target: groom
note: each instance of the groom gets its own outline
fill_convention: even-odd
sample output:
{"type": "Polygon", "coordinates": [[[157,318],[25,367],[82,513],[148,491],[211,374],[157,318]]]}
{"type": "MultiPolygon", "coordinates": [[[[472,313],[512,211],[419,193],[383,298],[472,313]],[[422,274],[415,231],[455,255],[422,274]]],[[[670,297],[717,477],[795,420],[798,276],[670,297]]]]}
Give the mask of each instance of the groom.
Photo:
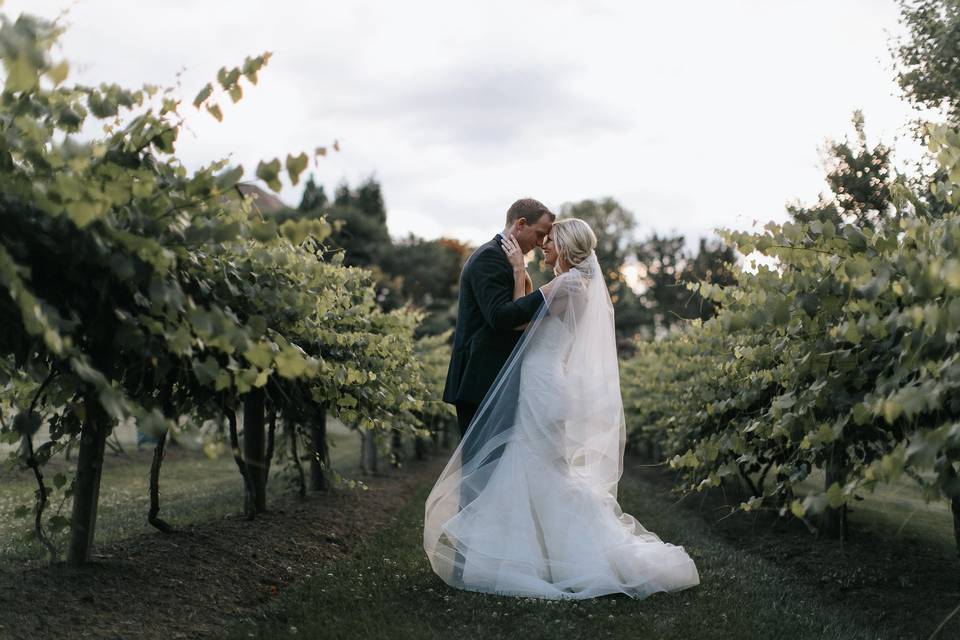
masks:
{"type": "Polygon", "coordinates": [[[443,401],[455,405],[460,433],[463,438],[481,402],[521,336],[522,330],[517,329],[532,320],[543,300],[539,290],[513,301],[514,281],[513,269],[501,247],[501,240],[512,234],[525,254],[541,244],[551,229],[555,216],[544,204],[532,198],[524,198],[513,203],[507,212],[505,229],[475,251],[465,263],[460,278],[458,315],[451,358],[443,396],[443,401]]]}

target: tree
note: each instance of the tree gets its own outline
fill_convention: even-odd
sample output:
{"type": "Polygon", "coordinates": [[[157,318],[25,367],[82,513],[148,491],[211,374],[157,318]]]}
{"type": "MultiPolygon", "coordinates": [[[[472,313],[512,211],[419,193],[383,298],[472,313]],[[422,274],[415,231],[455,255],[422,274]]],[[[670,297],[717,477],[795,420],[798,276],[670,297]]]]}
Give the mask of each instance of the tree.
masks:
{"type": "Polygon", "coordinates": [[[678,320],[684,317],[683,310],[691,294],[685,288],[682,276],[687,260],[684,250],[685,237],[681,235],[671,236],[661,236],[655,232],[637,247],[636,252],[637,258],[641,264],[641,280],[644,290],[639,299],[644,310],[642,322],[653,335],[671,326],[678,320]]]}
{"type": "Polygon", "coordinates": [[[717,308],[715,302],[702,298],[699,293],[689,290],[688,284],[698,282],[726,286],[735,282],[731,266],[737,260],[732,248],[720,242],[711,242],[704,238],[700,239],[697,253],[693,256],[685,248],[685,238],[681,235],[662,237],[655,233],[637,247],[637,256],[642,264],[641,281],[644,289],[639,299],[642,310],[640,320],[649,334],[655,336],[684,321],[695,319],[707,319],[715,315],[717,308]]]}
{"type": "MultiPolygon", "coordinates": [[[[589,224],[597,238],[596,255],[604,275],[615,311],[617,334],[622,342],[630,338],[640,325],[641,316],[636,295],[630,290],[624,278],[623,267],[626,259],[635,249],[634,235],[636,223],[633,213],[622,207],[614,198],[606,197],[598,200],[588,199],[573,203],[565,203],[560,210],[560,218],[580,218],[589,224]]],[[[536,285],[543,275],[542,265],[539,277],[532,277],[536,285]]]]}
{"type": "Polygon", "coordinates": [[[411,234],[406,238],[393,244],[392,250],[383,255],[379,267],[390,277],[393,288],[387,291],[384,306],[388,308],[409,304],[423,308],[428,314],[418,333],[422,335],[441,333],[455,325],[455,305],[457,301],[460,271],[471,250],[468,246],[456,240],[444,238],[433,240],[425,240],[411,234]]]}
{"type": "Polygon", "coordinates": [[[317,185],[312,174],[305,185],[298,210],[302,212],[314,212],[321,211],[327,206],[328,202],[324,189],[322,185],[317,185]]]}
{"type": "Polygon", "coordinates": [[[441,240],[427,240],[411,235],[395,243],[391,252],[382,259],[380,266],[385,272],[400,277],[402,281],[402,289],[396,292],[403,301],[426,307],[438,300],[452,300],[455,296],[459,275],[466,254],[451,244],[457,241],[441,240]]]}
{"type": "Polygon", "coordinates": [[[379,265],[382,270],[380,305],[388,309],[410,304],[422,308],[427,314],[417,331],[418,335],[437,335],[453,327],[456,322],[456,306],[461,270],[470,252],[470,248],[458,240],[446,238],[428,241],[411,234],[407,238],[395,242],[390,251],[384,253],[379,265]]]}
{"type": "MultiPolygon", "coordinates": [[[[333,229],[323,218],[300,215],[278,222],[277,212],[259,208],[238,184],[244,169],[221,160],[188,173],[173,151],[184,122],[176,101],[150,87],[136,92],[105,84],[97,88],[65,85],[66,63],[56,64],[50,56],[59,28],[25,16],[13,23],[0,15],[0,39],[10,45],[9,58],[24,62],[6,77],[0,109],[0,253],[0,442],[21,445],[11,457],[34,471],[37,486],[33,532],[55,559],[59,552],[45,533],[70,527],[69,562],[82,565],[89,559],[95,530],[105,440],[117,422],[132,419],[143,432],[160,437],[151,472],[150,523],[158,527],[158,475],[166,434],[186,417],[195,423],[226,417],[231,447],[244,481],[249,517],[266,508],[266,486],[279,423],[291,442],[291,458],[299,464],[295,435],[326,411],[380,439],[397,433],[415,435],[425,392],[412,336],[421,314],[404,308],[387,314],[377,307],[371,274],[326,258],[323,243],[333,229]],[[45,484],[41,468],[56,454],[75,443],[80,445],[74,482],[61,473],[45,484]],[[73,498],[72,517],[45,517],[45,508],[56,489],[73,498]],[[105,137],[81,143],[70,136],[95,120],[106,121],[105,137]],[[46,424],[49,438],[34,449],[35,435],[46,424]],[[239,445],[239,410],[243,416],[243,447],[239,445]]],[[[208,84],[192,103],[220,119],[219,99],[240,94],[240,77],[253,84],[269,53],[218,73],[219,90],[208,84]]],[[[256,175],[275,191],[280,189],[280,159],[259,163],[256,175]]],[[[294,185],[308,162],[304,153],[286,158],[286,174],[294,185]]],[[[310,450],[320,463],[325,447],[322,430],[310,450]]]]}
{"type": "Polygon", "coordinates": [[[392,244],[386,222],[386,211],[380,185],[374,178],[370,178],[355,190],[351,190],[347,184],[343,183],[336,188],[332,210],[327,214],[330,220],[341,221],[330,239],[330,244],[344,252],[344,264],[350,266],[370,266],[379,263],[380,259],[388,252],[392,244]]]}
{"type": "MultiPolygon", "coordinates": [[[[736,256],[732,247],[719,240],[711,242],[704,238],[700,238],[697,255],[689,260],[683,276],[686,282],[703,282],[724,287],[734,285],[737,281],[732,268],[736,261],[736,256]]],[[[683,310],[693,312],[696,316],[703,320],[713,317],[718,310],[719,306],[714,300],[704,298],[697,292],[683,310]]]]}
{"type": "Polygon", "coordinates": [[[898,67],[897,80],[908,100],[918,107],[925,107],[945,111],[949,120],[955,124],[960,122],[960,4],[955,0],[900,0],[901,10],[900,23],[906,28],[906,35],[891,43],[891,52],[898,67]]]}
{"type": "Polygon", "coordinates": [[[634,234],[636,223],[633,213],[623,208],[617,201],[610,197],[597,200],[588,199],[573,203],[565,203],[560,210],[559,218],[580,218],[589,224],[597,238],[596,256],[611,287],[611,294],[614,294],[614,283],[622,282],[622,268],[625,260],[634,247],[634,234]]]}
{"type": "Polygon", "coordinates": [[[894,212],[891,200],[891,188],[893,184],[890,162],[891,150],[881,143],[871,148],[867,145],[863,114],[857,110],[852,117],[856,139],[840,142],[828,141],[824,153],[824,163],[826,170],[826,181],[830,188],[830,194],[821,196],[820,202],[810,207],[788,205],[787,209],[794,221],[802,224],[816,220],[822,223],[829,222],[833,224],[852,223],[864,228],[876,228],[880,221],[894,212]]]}

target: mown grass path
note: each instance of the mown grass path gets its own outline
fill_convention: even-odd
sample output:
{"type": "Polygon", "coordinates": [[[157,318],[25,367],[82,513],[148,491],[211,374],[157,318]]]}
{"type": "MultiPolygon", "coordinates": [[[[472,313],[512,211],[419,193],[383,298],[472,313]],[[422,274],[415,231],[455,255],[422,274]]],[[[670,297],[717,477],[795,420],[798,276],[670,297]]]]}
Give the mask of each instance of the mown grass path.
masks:
{"type": "MultiPolygon", "coordinates": [[[[665,540],[684,545],[699,566],[701,586],[675,594],[657,594],[641,602],[619,595],[578,602],[557,602],[486,595],[450,589],[432,573],[421,548],[423,503],[430,487],[424,485],[388,526],[348,558],[329,566],[323,573],[289,591],[258,619],[242,622],[229,631],[229,638],[456,638],[460,639],[507,638],[753,639],[876,639],[927,638],[960,599],[955,559],[943,558],[942,549],[925,555],[922,547],[893,545],[868,538],[856,544],[814,540],[807,532],[773,518],[734,517],[719,522],[714,504],[676,505],[662,476],[635,466],[626,471],[620,497],[622,507],[665,540]]],[[[940,638],[960,638],[960,621],[954,620],[940,638]]]]}

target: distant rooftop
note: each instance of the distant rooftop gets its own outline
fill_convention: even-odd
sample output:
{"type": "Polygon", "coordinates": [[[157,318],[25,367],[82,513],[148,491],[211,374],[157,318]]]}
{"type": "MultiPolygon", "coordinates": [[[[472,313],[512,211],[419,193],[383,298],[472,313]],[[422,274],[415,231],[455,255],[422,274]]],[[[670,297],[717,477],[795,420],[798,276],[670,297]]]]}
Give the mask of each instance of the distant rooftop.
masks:
{"type": "Polygon", "coordinates": [[[246,196],[252,196],[254,206],[264,213],[273,213],[290,208],[285,204],[279,198],[256,185],[251,183],[242,183],[237,185],[240,191],[246,196]]]}

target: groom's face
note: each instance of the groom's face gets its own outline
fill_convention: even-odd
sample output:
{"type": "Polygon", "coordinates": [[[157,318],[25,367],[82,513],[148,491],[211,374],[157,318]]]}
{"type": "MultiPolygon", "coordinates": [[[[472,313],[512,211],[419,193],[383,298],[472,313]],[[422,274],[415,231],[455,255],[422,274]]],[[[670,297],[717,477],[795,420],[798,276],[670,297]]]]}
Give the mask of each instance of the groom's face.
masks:
{"type": "Polygon", "coordinates": [[[528,224],[525,218],[518,219],[515,226],[514,235],[520,247],[521,251],[525,254],[537,247],[541,247],[544,240],[549,233],[553,224],[548,215],[543,215],[533,224],[528,224]]]}

